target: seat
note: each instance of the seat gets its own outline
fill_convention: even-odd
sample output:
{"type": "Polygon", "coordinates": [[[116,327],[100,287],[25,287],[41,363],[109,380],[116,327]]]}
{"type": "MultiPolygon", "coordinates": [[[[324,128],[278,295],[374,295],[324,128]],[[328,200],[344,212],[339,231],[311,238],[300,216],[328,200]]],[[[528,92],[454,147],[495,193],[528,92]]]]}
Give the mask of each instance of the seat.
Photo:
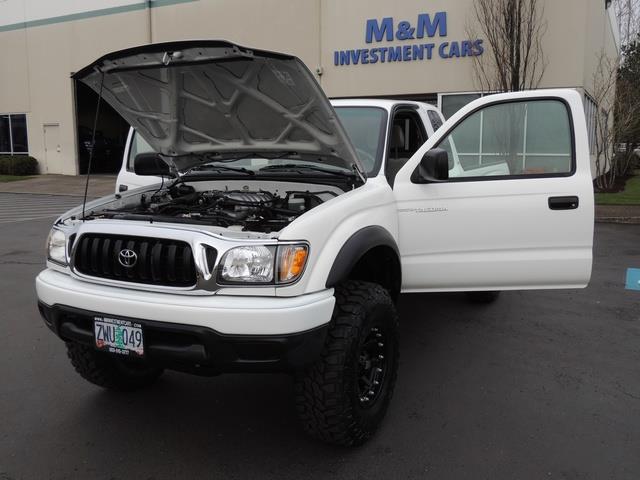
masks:
{"type": "Polygon", "coordinates": [[[403,128],[400,125],[394,124],[392,128],[392,133],[390,145],[390,149],[385,170],[386,177],[390,186],[393,187],[394,181],[397,173],[402,167],[408,161],[409,157],[399,156],[405,152],[405,137],[403,128]]]}

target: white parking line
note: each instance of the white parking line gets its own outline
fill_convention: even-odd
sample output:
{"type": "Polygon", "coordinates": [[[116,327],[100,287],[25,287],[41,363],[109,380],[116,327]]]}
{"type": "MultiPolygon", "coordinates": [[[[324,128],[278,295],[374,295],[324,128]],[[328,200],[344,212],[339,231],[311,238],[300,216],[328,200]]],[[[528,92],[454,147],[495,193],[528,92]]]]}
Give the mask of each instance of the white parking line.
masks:
{"type": "Polygon", "coordinates": [[[42,219],[50,218],[54,218],[74,207],[78,206],[82,202],[82,198],[77,196],[57,195],[25,194],[19,193],[0,193],[0,224],[42,219]]]}

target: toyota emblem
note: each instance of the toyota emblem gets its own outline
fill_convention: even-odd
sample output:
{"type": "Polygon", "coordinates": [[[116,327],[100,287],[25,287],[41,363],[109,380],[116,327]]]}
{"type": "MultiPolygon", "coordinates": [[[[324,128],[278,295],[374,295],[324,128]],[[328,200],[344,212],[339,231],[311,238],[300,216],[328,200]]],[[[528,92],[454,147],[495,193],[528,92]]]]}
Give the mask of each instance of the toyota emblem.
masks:
{"type": "Polygon", "coordinates": [[[136,264],[137,260],[137,253],[132,250],[128,249],[124,249],[119,252],[118,258],[119,262],[123,267],[130,268],[136,264]]]}

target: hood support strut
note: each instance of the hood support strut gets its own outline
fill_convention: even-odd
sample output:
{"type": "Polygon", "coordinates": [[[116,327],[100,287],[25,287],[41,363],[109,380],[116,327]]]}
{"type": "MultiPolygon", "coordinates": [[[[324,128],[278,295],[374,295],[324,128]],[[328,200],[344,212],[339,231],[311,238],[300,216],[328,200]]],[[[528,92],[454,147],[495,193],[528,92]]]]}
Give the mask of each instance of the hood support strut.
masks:
{"type": "Polygon", "coordinates": [[[93,125],[91,141],[91,148],[89,154],[88,165],[87,170],[85,187],[82,208],[82,220],[85,221],[85,209],[88,191],[89,181],[91,172],[92,164],[95,148],[95,137],[99,115],[103,89],[104,83],[104,74],[105,73],[101,72],[101,78],[100,85],[97,102],[93,125]]]}

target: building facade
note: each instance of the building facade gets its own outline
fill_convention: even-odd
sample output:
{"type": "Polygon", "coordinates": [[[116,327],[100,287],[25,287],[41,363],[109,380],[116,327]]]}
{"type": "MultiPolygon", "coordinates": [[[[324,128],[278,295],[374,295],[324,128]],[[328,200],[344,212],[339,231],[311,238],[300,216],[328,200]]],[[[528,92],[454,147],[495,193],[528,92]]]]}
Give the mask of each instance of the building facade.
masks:
{"type": "MultiPolygon", "coordinates": [[[[0,0],[0,134],[0,153],[29,154],[38,159],[42,173],[76,174],[85,172],[97,96],[71,80],[70,75],[106,52],[146,43],[187,39],[225,39],[245,46],[292,53],[307,63],[329,97],[403,97],[436,103],[447,117],[479,94],[473,67],[474,56],[491,54],[482,33],[471,39],[467,32],[474,21],[473,0],[405,0],[399,3],[382,0],[89,0],[0,0]]],[[[592,101],[593,79],[601,52],[614,58],[619,52],[619,41],[613,8],[603,0],[542,0],[546,29],[542,47],[547,64],[540,88],[565,87],[578,89],[583,95],[588,120],[599,111],[592,101]]],[[[128,126],[106,106],[101,113],[94,154],[105,158],[103,171],[115,171],[128,126]]]]}

